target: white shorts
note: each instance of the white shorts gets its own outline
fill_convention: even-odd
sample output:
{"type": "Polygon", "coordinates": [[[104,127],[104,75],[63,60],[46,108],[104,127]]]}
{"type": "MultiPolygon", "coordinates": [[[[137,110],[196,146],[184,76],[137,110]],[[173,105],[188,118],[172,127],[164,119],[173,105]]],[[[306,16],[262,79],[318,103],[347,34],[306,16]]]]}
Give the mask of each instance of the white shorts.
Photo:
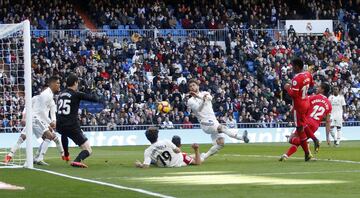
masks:
{"type": "MultiPolygon", "coordinates": [[[[43,136],[44,132],[48,130],[49,124],[36,118],[35,116],[33,119],[33,133],[36,137],[37,138],[41,138],[43,136]]],[[[22,134],[26,135],[26,130],[25,132],[26,127],[24,127],[21,133],[22,134]]]]}
{"type": "Polygon", "coordinates": [[[338,116],[336,117],[331,118],[331,126],[342,127],[343,119],[343,118],[338,116]]]}
{"type": "Polygon", "coordinates": [[[219,133],[218,130],[219,125],[220,127],[220,123],[216,120],[209,120],[207,121],[201,121],[200,124],[202,130],[206,133],[211,135],[211,137],[213,144],[216,144],[216,140],[220,138],[224,138],[223,133],[219,133]]]}

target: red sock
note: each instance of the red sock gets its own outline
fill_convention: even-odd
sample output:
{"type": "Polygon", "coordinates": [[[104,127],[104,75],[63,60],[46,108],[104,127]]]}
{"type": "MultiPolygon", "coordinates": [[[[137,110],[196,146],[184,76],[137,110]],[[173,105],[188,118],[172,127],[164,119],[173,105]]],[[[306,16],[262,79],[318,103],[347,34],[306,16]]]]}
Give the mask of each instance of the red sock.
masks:
{"type": "Polygon", "coordinates": [[[298,146],[294,145],[291,145],[291,146],[288,150],[286,154],[288,157],[289,157],[297,151],[298,146]]]}
{"type": "Polygon", "coordinates": [[[301,142],[301,146],[305,153],[306,154],[310,153],[309,152],[308,144],[306,140],[301,142]]]}

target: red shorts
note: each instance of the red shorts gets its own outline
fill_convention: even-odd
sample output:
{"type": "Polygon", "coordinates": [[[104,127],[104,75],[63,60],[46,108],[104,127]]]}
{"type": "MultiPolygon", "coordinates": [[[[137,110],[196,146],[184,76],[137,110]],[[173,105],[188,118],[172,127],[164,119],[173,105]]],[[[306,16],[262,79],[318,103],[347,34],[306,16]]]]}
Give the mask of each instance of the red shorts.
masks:
{"type": "Polygon", "coordinates": [[[305,101],[299,102],[297,102],[294,106],[294,110],[293,108],[294,114],[294,118],[295,126],[298,127],[302,126],[305,127],[307,123],[307,114],[309,106],[309,102],[306,100],[305,101]]]}
{"type": "Polygon", "coordinates": [[[193,159],[193,158],[187,155],[187,153],[182,153],[183,158],[183,162],[187,164],[188,165],[192,163],[193,159]]]}
{"type": "Polygon", "coordinates": [[[296,127],[301,127],[302,125],[302,127],[306,126],[307,121],[306,116],[307,118],[306,114],[308,113],[299,112],[299,111],[294,109],[294,122],[296,127]]]}
{"type": "Polygon", "coordinates": [[[304,131],[307,137],[308,137],[312,136],[309,134],[313,134],[318,130],[319,126],[320,125],[316,124],[308,123],[306,127],[305,126],[304,131]]]}

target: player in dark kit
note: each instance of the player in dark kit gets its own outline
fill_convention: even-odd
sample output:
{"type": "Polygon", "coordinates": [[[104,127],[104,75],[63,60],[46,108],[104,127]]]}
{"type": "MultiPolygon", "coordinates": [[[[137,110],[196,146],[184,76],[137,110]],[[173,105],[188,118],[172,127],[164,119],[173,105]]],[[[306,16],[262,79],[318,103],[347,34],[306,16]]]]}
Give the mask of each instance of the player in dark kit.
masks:
{"type": "Polygon", "coordinates": [[[81,99],[82,100],[92,101],[95,102],[100,102],[97,96],[84,93],[78,91],[79,80],[77,76],[71,73],[66,80],[67,87],[59,96],[57,103],[57,120],[56,127],[57,125],[57,130],[62,136],[62,141],[64,149],[64,153],[68,162],[70,159],[68,149],[68,138],[72,139],[82,150],[76,158],[71,164],[71,166],[85,168],[88,166],[81,162],[90,155],[92,151],[90,144],[83,132],[80,128],[80,122],[78,118],[78,112],[81,99]]]}

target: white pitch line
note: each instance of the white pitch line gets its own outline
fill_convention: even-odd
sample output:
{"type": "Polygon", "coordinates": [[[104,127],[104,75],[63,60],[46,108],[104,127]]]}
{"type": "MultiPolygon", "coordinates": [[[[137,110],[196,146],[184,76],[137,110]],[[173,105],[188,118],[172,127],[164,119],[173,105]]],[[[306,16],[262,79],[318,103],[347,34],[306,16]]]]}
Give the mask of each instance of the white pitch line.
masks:
{"type": "MultiPolygon", "coordinates": [[[[347,170],[349,171],[344,170],[346,171],[321,171],[301,172],[274,172],[264,173],[246,174],[246,176],[262,176],[281,175],[295,175],[314,174],[323,174],[342,173],[360,173],[360,170],[347,170]]],[[[204,175],[203,172],[177,172],[177,174],[176,175],[171,173],[167,173],[165,174],[170,176],[169,177],[177,176],[179,175],[183,176],[200,175],[204,175]]],[[[98,178],[93,178],[96,179],[104,180],[123,179],[134,179],[134,177],[100,177],[98,178]]],[[[240,174],[237,172],[233,172],[229,171],[225,172],[225,170],[222,175],[229,175],[240,174]]],[[[218,173],[214,172],[214,174],[207,174],[210,175],[217,175],[221,173],[218,173]]]]}
{"type": "MultiPolygon", "coordinates": [[[[227,156],[242,157],[246,157],[263,158],[279,158],[279,156],[260,155],[249,155],[233,154],[223,154],[223,156],[227,156]]],[[[320,159],[318,158],[315,160],[320,161],[334,162],[343,163],[360,164],[360,161],[343,160],[339,160],[325,159],[320,159]]],[[[297,157],[292,157],[290,158],[297,159],[303,159],[305,158],[297,157]]]]}
{"type": "Polygon", "coordinates": [[[114,188],[126,190],[138,192],[143,194],[150,195],[155,197],[166,198],[176,198],[174,197],[157,193],[149,191],[142,189],[136,188],[132,188],[123,186],[110,183],[93,180],[79,177],[72,176],[56,172],[48,170],[34,168],[31,170],[34,170],[51,174],[63,177],[77,180],[81,181],[86,182],[97,184],[105,186],[113,187],[114,188]]]}
{"type": "Polygon", "coordinates": [[[341,173],[360,173],[360,170],[350,170],[346,171],[346,170],[344,171],[322,171],[298,172],[289,172],[275,173],[277,172],[271,173],[264,173],[248,174],[246,175],[255,176],[260,176],[277,175],[296,175],[313,174],[324,174],[341,173]]]}

